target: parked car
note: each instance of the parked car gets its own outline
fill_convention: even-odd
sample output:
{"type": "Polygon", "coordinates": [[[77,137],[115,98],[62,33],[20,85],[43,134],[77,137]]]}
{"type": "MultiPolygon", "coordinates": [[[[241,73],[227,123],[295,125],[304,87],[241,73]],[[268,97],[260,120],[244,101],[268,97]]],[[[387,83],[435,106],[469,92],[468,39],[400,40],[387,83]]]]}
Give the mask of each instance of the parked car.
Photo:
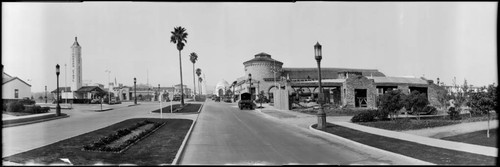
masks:
{"type": "Polygon", "coordinates": [[[241,98],[239,102],[238,101],[238,106],[240,109],[241,111],[244,108],[248,108],[252,110],[254,109],[254,105],[255,105],[253,102],[252,97],[250,93],[242,93],[241,96],[241,98]]]}
{"type": "Polygon", "coordinates": [[[100,104],[101,103],[101,99],[92,99],[90,103],[93,104],[100,104]]]}
{"type": "Polygon", "coordinates": [[[179,96],[174,96],[173,99],[173,101],[180,101],[181,99],[181,97],[179,96]]]}
{"type": "Polygon", "coordinates": [[[220,102],[220,97],[215,97],[215,102],[220,102]]]}
{"type": "Polygon", "coordinates": [[[121,104],[121,101],[119,99],[115,98],[111,98],[111,100],[109,104],[121,104]]]}
{"type": "Polygon", "coordinates": [[[231,103],[232,101],[230,97],[228,96],[224,97],[224,100],[222,101],[226,102],[231,103]]]}

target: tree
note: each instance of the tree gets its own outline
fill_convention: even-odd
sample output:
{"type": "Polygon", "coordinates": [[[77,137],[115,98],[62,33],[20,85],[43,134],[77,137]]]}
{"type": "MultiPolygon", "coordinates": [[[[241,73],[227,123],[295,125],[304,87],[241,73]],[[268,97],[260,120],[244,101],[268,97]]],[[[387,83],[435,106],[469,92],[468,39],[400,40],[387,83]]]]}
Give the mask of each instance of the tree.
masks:
{"type": "Polygon", "coordinates": [[[425,106],[427,106],[429,103],[426,94],[418,92],[419,91],[412,91],[410,95],[406,96],[405,100],[405,106],[406,108],[411,110],[411,113],[417,112],[417,119],[420,120],[420,112],[422,112],[425,106]]]}
{"type": "MultiPolygon", "coordinates": [[[[202,77],[199,77],[198,79],[200,84],[203,80],[202,77]]],[[[200,92],[203,90],[201,88],[203,87],[200,87],[200,92]]]]}
{"type": "Polygon", "coordinates": [[[196,86],[195,71],[195,64],[198,58],[198,55],[194,52],[193,51],[190,55],[190,60],[193,64],[193,84],[194,100],[196,100],[196,86]]]}
{"type": "Polygon", "coordinates": [[[171,31],[171,38],[170,42],[176,44],[176,46],[179,52],[179,56],[180,72],[180,77],[181,83],[180,87],[181,91],[181,106],[184,106],[184,99],[182,74],[182,68],[181,55],[181,51],[185,45],[184,42],[188,43],[187,42],[187,38],[188,34],[186,31],[186,29],[180,26],[174,28],[174,31],[171,31]]]}
{"type": "MultiPolygon", "coordinates": [[[[405,95],[400,91],[402,90],[393,90],[389,91],[385,94],[381,96],[380,97],[380,103],[379,108],[380,112],[389,114],[391,120],[394,120],[394,115],[396,115],[398,111],[402,109],[404,107],[404,103],[405,95]]],[[[381,114],[384,115],[386,114],[381,114]]],[[[382,119],[384,118],[379,118],[382,119]]]]}
{"type": "MultiPolygon", "coordinates": [[[[198,77],[199,79],[201,74],[201,69],[199,68],[196,69],[196,74],[198,77]]],[[[200,82],[199,80],[198,85],[200,92],[201,95],[201,89],[200,84],[201,80],[200,82]]]]}
{"type": "Polygon", "coordinates": [[[490,111],[495,110],[497,106],[497,90],[495,86],[493,85],[489,85],[487,89],[484,87],[482,91],[472,93],[470,95],[470,99],[467,103],[467,105],[471,107],[471,111],[476,112],[474,113],[487,114],[488,116],[488,125],[487,136],[489,139],[490,121],[490,111]],[[485,93],[483,90],[487,90],[485,93]]]}

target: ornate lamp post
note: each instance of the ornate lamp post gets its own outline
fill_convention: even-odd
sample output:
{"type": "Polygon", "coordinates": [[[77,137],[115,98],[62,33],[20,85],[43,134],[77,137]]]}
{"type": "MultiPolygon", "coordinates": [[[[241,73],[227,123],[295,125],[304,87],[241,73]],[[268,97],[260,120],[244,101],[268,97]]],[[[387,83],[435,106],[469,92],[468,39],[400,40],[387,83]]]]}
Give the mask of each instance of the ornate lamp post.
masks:
{"type": "Polygon", "coordinates": [[[136,88],[136,79],[134,76],[134,104],[137,105],[137,101],[136,88]]]}
{"type": "Polygon", "coordinates": [[[60,71],[60,67],[57,63],[56,68],[57,84],[57,90],[56,97],[57,95],[56,99],[57,101],[56,112],[56,116],[60,116],[61,115],[61,111],[60,111],[61,109],[59,103],[59,77],[60,71]]]}
{"type": "Polygon", "coordinates": [[[260,107],[258,108],[262,108],[262,102],[263,98],[262,100],[263,96],[260,89],[260,81],[258,81],[258,89],[259,95],[260,107]]]}
{"type": "Polygon", "coordinates": [[[252,88],[252,84],[251,79],[252,81],[251,73],[248,74],[249,86],[249,91],[251,95],[252,101],[253,99],[253,93],[251,89],[252,88]]]}
{"type": "Polygon", "coordinates": [[[317,114],[318,121],[317,128],[318,129],[324,130],[326,126],[326,115],[324,111],[323,110],[324,95],[323,93],[321,79],[321,69],[320,64],[322,57],[322,46],[321,46],[318,41],[316,45],[314,45],[315,57],[316,60],[318,65],[318,73],[319,91],[318,98],[319,106],[319,110],[317,114]]]}

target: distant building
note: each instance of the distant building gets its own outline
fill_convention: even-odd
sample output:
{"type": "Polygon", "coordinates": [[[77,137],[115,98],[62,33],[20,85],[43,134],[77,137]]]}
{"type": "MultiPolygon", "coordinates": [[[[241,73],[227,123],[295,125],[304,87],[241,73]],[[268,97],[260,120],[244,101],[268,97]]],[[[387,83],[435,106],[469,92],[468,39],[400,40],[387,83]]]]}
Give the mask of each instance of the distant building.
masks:
{"type": "Polygon", "coordinates": [[[31,85],[27,83],[21,79],[17,77],[13,77],[4,72],[2,72],[2,99],[6,100],[9,99],[17,99],[30,98],[31,96],[31,85]]]}
{"type": "MultiPolygon", "coordinates": [[[[388,90],[399,89],[407,94],[414,90],[427,94],[429,100],[431,104],[437,105],[436,90],[441,88],[431,81],[424,78],[396,77],[387,77],[381,72],[375,69],[326,68],[322,66],[322,85],[326,95],[325,100],[329,103],[350,107],[362,107],[375,108],[378,96],[385,94],[388,90]]],[[[245,72],[245,75],[236,79],[235,93],[238,94],[245,92],[250,92],[255,95],[263,90],[265,96],[272,100],[273,98],[273,90],[279,88],[288,90],[289,94],[296,100],[303,100],[309,98],[318,99],[318,76],[317,67],[309,68],[283,68],[283,63],[271,58],[271,55],[264,53],[258,53],[254,58],[243,63],[245,72]],[[251,74],[251,87],[248,78],[248,74],[251,74]]]]}

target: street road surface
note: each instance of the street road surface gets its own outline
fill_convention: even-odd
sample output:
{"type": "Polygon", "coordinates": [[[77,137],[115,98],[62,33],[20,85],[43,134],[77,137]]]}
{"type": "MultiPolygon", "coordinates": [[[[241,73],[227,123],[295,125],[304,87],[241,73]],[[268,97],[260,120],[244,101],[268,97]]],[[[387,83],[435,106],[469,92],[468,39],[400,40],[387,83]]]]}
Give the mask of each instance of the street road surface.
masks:
{"type": "Polygon", "coordinates": [[[235,103],[215,102],[208,99],[203,109],[199,116],[180,162],[181,165],[192,164],[239,164],[243,165],[262,164],[280,165],[285,164],[389,164],[405,163],[403,162],[392,162],[392,160],[387,160],[388,157],[381,158],[381,156],[375,157],[371,154],[331,141],[312,133],[306,129],[288,125],[271,119],[265,118],[262,114],[255,110],[240,110],[235,103]]]}

